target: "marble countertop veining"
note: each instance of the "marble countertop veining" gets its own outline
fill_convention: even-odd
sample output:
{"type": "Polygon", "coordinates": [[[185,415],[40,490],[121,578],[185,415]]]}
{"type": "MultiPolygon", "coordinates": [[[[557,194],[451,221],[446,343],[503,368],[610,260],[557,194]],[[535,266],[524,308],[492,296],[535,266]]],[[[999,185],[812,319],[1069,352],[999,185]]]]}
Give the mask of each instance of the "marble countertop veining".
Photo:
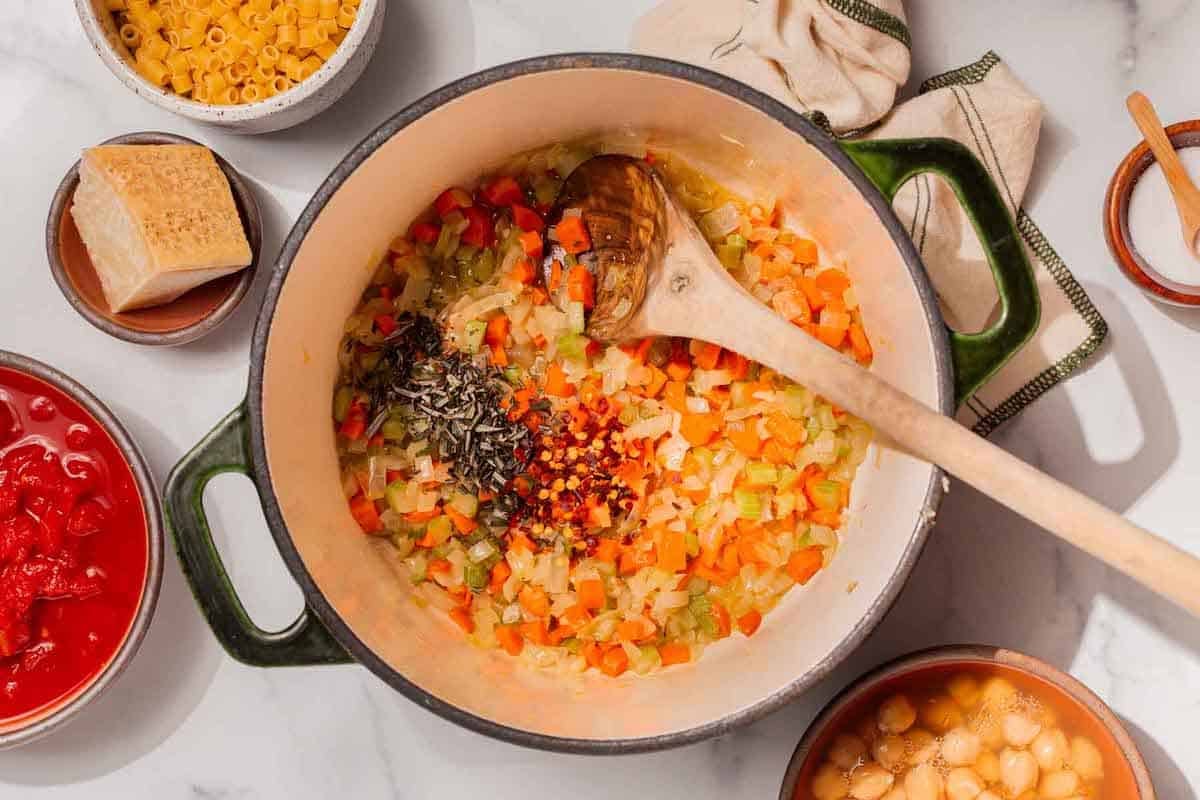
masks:
{"type": "MultiPolygon", "coordinates": [[[[936,643],[980,641],[1022,649],[1068,669],[1102,695],[1125,720],[1142,748],[1164,800],[1195,800],[1200,789],[1200,623],[957,483],[944,504],[934,536],[899,603],[863,648],[807,698],[734,735],[666,753],[603,759],[535,753],[466,732],[422,710],[358,667],[256,671],[225,658],[197,611],[170,552],[160,607],[142,652],[120,683],[69,727],[48,740],[0,756],[0,800],[169,798],[209,800],[468,797],[692,800],[773,797],[794,743],[821,703],[859,672],[893,655],[936,643]]],[[[141,349],[104,337],[71,311],[48,275],[42,241],[44,214],[60,176],[84,146],[129,130],[162,129],[200,138],[238,165],[254,182],[265,211],[267,252],[274,252],[310,193],[346,150],[383,118],[429,90],[476,69],[536,53],[626,48],[631,22],[652,0],[391,0],[382,46],[361,82],[332,111],[301,127],[268,137],[241,138],[198,128],[136,99],[105,70],[84,39],[69,0],[6,0],[0,4],[0,230],[0,346],[48,360],[93,388],[128,423],[159,478],[244,394],[249,334],[262,285],[223,329],[199,343],[172,350],[141,349]]],[[[1194,511],[1200,466],[1200,382],[1193,355],[1200,346],[1200,314],[1155,307],[1116,274],[1103,242],[1099,207],[1110,172],[1136,138],[1122,101],[1134,87],[1148,92],[1168,121],[1200,116],[1200,101],[1189,78],[1199,66],[1200,3],[1193,0],[908,0],[917,81],[996,49],[1046,102],[1047,114],[1028,207],[1112,326],[1111,340],[1089,370],[1044,397],[995,438],[1000,444],[1196,553],[1200,551],[1200,524],[1194,511]]],[[[215,483],[208,502],[227,562],[252,613],[266,627],[292,621],[301,600],[273,549],[249,483],[230,476],[215,483]]]]}

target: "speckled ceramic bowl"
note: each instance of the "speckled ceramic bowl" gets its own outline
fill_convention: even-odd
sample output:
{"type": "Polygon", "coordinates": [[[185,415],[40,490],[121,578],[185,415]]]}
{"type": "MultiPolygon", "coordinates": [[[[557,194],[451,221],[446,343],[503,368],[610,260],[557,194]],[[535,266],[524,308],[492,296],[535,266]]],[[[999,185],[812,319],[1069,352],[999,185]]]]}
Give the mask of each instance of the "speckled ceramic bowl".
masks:
{"type": "Polygon", "coordinates": [[[1105,765],[1106,797],[1128,800],[1155,800],[1156,796],[1149,773],[1138,748],[1115,713],[1095,694],[1072,676],[1034,657],[1003,648],[980,645],[959,645],[934,648],[901,657],[857,679],[823,709],[804,735],[792,757],[779,794],[779,800],[812,800],[811,780],[837,734],[843,732],[891,694],[931,681],[940,682],[954,673],[980,671],[1003,677],[1025,690],[1054,699],[1056,710],[1069,721],[1070,729],[1092,739],[1100,749],[1105,765]]]}
{"type": "Polygon", "coordinates": [[[362,74],[376,47],[383,27],[386,0],[360,0],[358,18],[332,58],[314,74],[290,90],[262,101],[236,106],[206,104],[189,100],[146,80],[132,67],[132,56],[120,39],[111,14],[105,8],[105,0],[75,0],[75,5],[86,35],[102,61],[126,86],[151,103],[181,116],[238,133],[259,134],[288,128],[305,121],[328,108],[348,90],[362,74]]]}
{"type": "Polygon", "coordinates": [[[164,536],[161,509],[153,477],[136,443],[110,410],[84,387],[56,369],[22,355],[0,350],[0,369],[15,371],[47,383],[79,404],[113,440],[132,472],[146,521],[147,551],[146,571],[136,611],[122,642],[110,660],[94,675],[51,703],[19,717],[0,721],[0,751],[26,744],[58,730],[86,706],[106,691],[131,661],[139,648],[149,627],[159,596],[162,576],[164,536]]]}

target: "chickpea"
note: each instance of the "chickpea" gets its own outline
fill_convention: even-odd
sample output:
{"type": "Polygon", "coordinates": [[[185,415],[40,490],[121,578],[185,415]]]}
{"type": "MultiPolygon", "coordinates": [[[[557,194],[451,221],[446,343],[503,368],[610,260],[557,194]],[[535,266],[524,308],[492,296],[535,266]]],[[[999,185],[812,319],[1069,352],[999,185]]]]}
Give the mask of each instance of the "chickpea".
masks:
{"type": "Polygon", "coordinates": [[[908,755],[908,764],[915,765],[925,763],[935,758],[939,752],[939,745],[933,734],[921,728],[910,730],[905,736],[906,748],[908,755]]]}
{"type": "Polygon", "coordinates": [[[1041,726],[1022,713],[1010,712],[1001,717],[1001,725],[1005,740],[1011,746],[1017,748],[1025,748],[1034,740],[1041,730],[1041,726]]]}
{"type": "Polygon", "coordinates": [[[859,737],[852,734],[839,734],[834,740],[827,755],[828,760],[843,770],[850,771],[860,764],[867,751],[867,746],[859,737]]]}
{"type": "Polygon", "coordinates": [[[895,770],[904,764],[908,747],[904,738],[894,734],[878,738],[872,745],[871,751],[873,759],[888,770],[895,770]]]}
{"type": "Polygon", "coordinates": [[[880,800],[891,788],[895,781],[895,776],[878,764],[870,763],[861,766],[854,770],[850,778],[850,797],[856,800],[880,800]]]}
{"type": "Polygon", "coordinates": [[[1059,728],[1041,731],[1032,742],[1030,749],[1042,770],[1056,770],[1061,768],[1069,753],[1069,744],[1065,735],[1059,728]]]}
{"type": "Polygon", "coordinates": [[[952,729],[944,735],[941,746],[941,754],[943,759],[949,766],[956,767],[972,765],[980,755],[981,745],[979,736],[965,727],[960,726],[952,729]]]}
{"type": "Polygon", "coordinates": [[[920,717],[923,724],[938,734],[942,734],[964,723],[964,717],[960,708],[948,695],[938,695],[921,704],[920,717]]]}
{"type": "Polygon", "coordinates": [[[1030,790],[1037,784],[1039,770],[1036,760],[1028,752],[1006,748],[1000,756],[1001,782],[1010,796],[1017,797],[1030,790]]]}
{"type": "Polygon", "coordinates": [[[1093,781],[1100,780],[1104,775],[1103,760],[1100,752],[1094,743],[1086,737],[1074,737],[1071,742],[1070,765],[1081,778],[1086,781],[1093,781]]]}
{"type": "Polygon", "coordinates": [[[1001,724],[997,716],[985,711],[972,720],[972,728],[980,737],[982,744],[985,748],[998,751],[1006,744],[1001,724]]]}
{"type": "Polygon", "coordinates": [[[827,762],[820,767],[813,778],[812,790],[815,800],[843,800],[847,797],[849,790],[849,781],[842,771],[832,764],[827,762]]]}
{"type": "Polygon", "coordinates": [[[965,767],[960,767],[951,771],[947,776],[945,782],[945,789],[947,800],[975,800],[983,792],[986,787],[982,779],[972,769],[965,767]]]}
{"type": "Polygon", "coordinates": [[[878,710],[878,727],[882,732],[892,734],[901,734],[908,730],[916,720],[916,710],[909,699],[903,695],[894,695],[885,701],[878,710]]]}
{"type": "Polygon", "coordinates": [[[981,694],[979,683],[975,678],[967,674],[960,674],[951,678],[947,686],[948,694],[965,710],[970,710],[978,704],[981,694]]]}
{"type": "Polygon", "coordinates": [[[1081,783],[1079,776],[1073,771],[1068,769],[1055,771],[1043,774],[1039,786],[1039,795],[1046,800],[1064,800],[1073,796],[1081,789],[1081,783]]]}
{"type": "Polygon", "coordinates": [[[981,688],[980,700],[983,705],[997,712],[1007,709],[1014,703],[1018,695],[1017,689],[1006,679],[998,677],[988,678],[981,688]]]}
{"type": "Polygon", "coordinates": [[[974,770],[989,784],[999,782],[1001,773],[999,757],[993,751],[985,750],[980,755],[974,765],[974,770]]]}
{"type": "Polygon", "coordinates": [[[928,763],[922,763],[910,769],[904,777],[904,787],[909,800],[941,800],[943,793],[943,780],[937,769],[928,763]]]}

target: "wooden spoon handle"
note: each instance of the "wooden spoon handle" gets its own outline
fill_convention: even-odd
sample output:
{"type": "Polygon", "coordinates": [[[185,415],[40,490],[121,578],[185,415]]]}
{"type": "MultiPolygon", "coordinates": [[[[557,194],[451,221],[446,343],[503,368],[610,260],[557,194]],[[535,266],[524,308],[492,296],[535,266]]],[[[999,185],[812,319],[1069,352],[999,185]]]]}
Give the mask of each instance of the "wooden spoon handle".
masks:
{"type": "Polygon", "coordinates": [[[1127,108],[1163,171],[1174,197],[1181,221],[1193,233],[1200,224],[1200,191],[1192,180],[1165,131],[1161,121],[1149,99],[1142,92],[1133,92],[1127,99],[1127,108]]]}
{"type": "Polygon", "coordinates": [[[1200,560],[1130,522],[1079,492],[1032,467],[894,387],[848,359],[805,334],[747,294],[722,271],[700,270],[693,273],[699,285],[691,292],[690,311],[663,303],[656,320],[659,330],[709,340],[779,371],[861,418],[912,455],[938,465],[1004,505],[1200,616],[1200,560]]]}

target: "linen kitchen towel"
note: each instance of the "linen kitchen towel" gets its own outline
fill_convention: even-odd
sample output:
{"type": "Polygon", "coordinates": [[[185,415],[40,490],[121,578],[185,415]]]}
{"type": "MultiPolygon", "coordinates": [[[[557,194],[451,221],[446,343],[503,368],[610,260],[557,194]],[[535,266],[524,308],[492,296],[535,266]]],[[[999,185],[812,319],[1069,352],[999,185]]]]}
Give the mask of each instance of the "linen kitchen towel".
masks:
{"type": "MultiPolygon", "coordinates": [[[[1083,365],[1107,335],[1107,326],[1080,285],[1021,206],[1036,153],[1042,106],[993,52],[971,65],[928,79],[914,98],[895,106],[897,90],[908,80],[910,38],[900,0],[667,0],[637,21],[632,44],[636,51],[697,64],[745,81],[805,114],[819,112],[837,136],[873,138],[950,137],[967,146],[986,167],[1014,216],[1033,266],[1042,301],[1041,323],[1032,340],[975,394],[965,399],[958,420],[984,436],[1083,365]]],[[[920,175],[901,188],[894,203],[928,269],[947,322],[959,331],[981,330],[998,311],[998,298],[988,264],[973,230],[949,186],[936,176],[920,175]]]]}

